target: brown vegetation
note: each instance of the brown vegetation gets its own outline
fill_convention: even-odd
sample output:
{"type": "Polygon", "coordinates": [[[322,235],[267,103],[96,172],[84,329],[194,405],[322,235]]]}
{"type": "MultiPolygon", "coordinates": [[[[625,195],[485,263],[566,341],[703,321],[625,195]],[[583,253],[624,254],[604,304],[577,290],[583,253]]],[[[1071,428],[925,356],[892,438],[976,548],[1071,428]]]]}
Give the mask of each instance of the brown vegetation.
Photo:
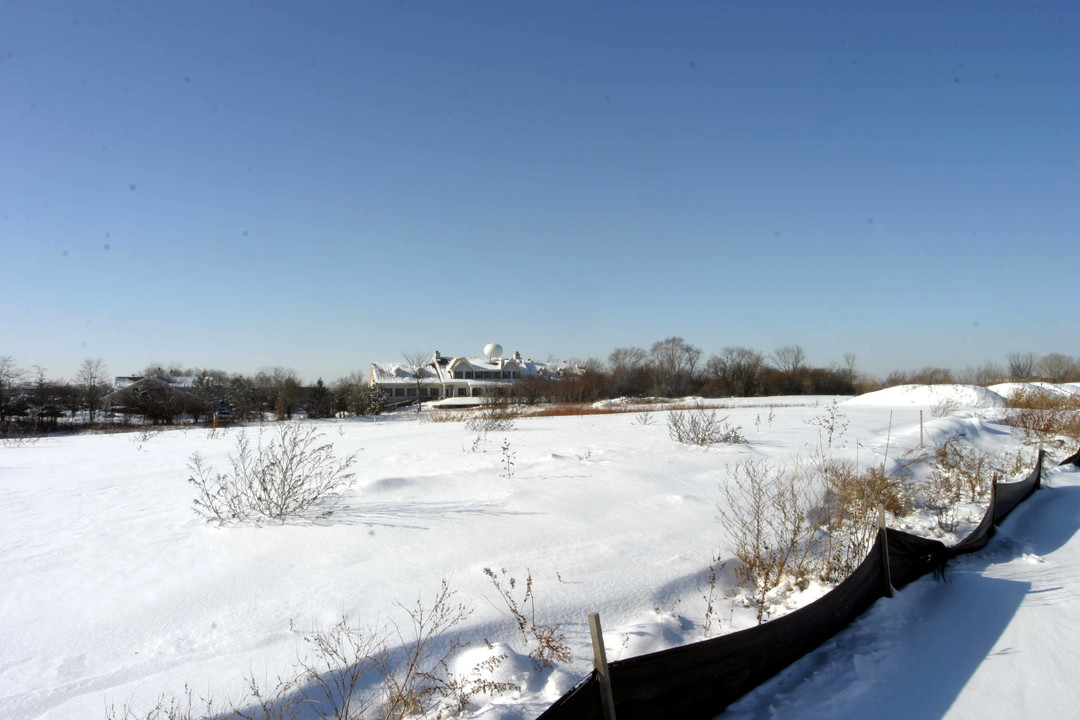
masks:
{"type": "Polygon", "coordinates": [[[1065,435],[1075,440],[1080,440],[1080,395],[1069,395],[1033,386],[1019,390],[1006,399],[1007,414],[1010,424],[1043,436],[1065,435]]]}

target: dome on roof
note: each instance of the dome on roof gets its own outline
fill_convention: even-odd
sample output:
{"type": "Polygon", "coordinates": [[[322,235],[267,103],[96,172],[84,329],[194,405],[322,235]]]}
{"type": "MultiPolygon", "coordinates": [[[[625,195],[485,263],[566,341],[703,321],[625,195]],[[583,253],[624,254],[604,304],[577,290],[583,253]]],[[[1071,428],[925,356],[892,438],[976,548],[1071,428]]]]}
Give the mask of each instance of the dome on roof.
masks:
{"type": "Polygon", "coordinates": [[[503,350],[502,346],[496,343],[489,343],[484,348],[484,355],[489,358],[496,358],[501,357],[503,350]]]}

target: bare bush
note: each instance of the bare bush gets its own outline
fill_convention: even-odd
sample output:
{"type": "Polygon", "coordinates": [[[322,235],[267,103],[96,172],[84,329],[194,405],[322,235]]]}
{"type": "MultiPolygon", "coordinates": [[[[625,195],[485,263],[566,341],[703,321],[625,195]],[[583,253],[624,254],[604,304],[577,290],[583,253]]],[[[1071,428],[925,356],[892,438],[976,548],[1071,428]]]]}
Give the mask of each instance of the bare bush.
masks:
{"type": "Polygon", "coordinates": [[[961,406],[960,402],[956,398],[950,397],[945,397],[930,406],[930,412],[933,417],[940,418],[948,417],[959,410],[961,406]]]}
{"type": "Polygon", "coordinates": [[[833,399],[826,407],[826,411],[821,415],[805,421],[808,425],[817,425],[825,435],[828,449],[832,448],[834,441],[839,441],[845,432],[849,423],[846,415],[841,409],[837,401],[833,399]]]}
{"type": "Polygon", "coordinates": [[[646,409],[636,415],[635,420],[636,424],[643,426],[649,426],[655,424],[655,419],[651,410],[646,409]]]}
{"type": "Polygon", "coordinates": [[[817,546],[812,519],[813,502],[801,473],[757,460],[739,462],[730,473],[730,482],[721,485],[722,501],[718,506],[718,518],[730,536],[739,565],[735,570],[740,582],[753,588],[759,624],[764,620],[768,595],[788,577],[804,588],[812,572],[817,546]]]}
{"type": "Polygon", "coordinates": [[[331,629],[306,635],[305,640],[314,652],[314,657],[307,657],[298,662],[304,678],[317,692],[312,701],[326,707],[320,714],[325,717],[346,719],[365,716],[371,709],[376,699],[372,694],[360,692],[372,675],[378,672],[386,651],[386,631],[380,628],[366,630],[352,624],[344,615],[331,629]]]}
{"type": "Polygon", "coordinates": [[[288,519],[308,515],[325,517],[331,514],[342,496],[353,484],[354,473],[349,471],[356,458],[356,452],[340,460],[335,457],[332,443],[320,443],[324,435],[313,426],[290,423],[280,425],[275,438],[264,444],[261,431],[254,449],[247,434],[241,433],[236,440],[236,453],[229,456],[232,473],[218,473],[196,453],[189,458],[190,481],[199,492],[193,503],[193,511],[208,522],[220,525],[268,520],[283,522],[288,519]]]}
{"type": "Polygon", "coordinates": [[[299,699],[296,693],[300,685],[295,677],[280,678],[272,685],[268,683],[260,684],[252,673],[245,678],[245,691],[236,701],[227,700],[222,708],[215,707],[215,701],[209,697],[200,697],[197,702],[189,686],[185,686],[183,693],[180,697],[163,694],[158,697],[155,705],[147,710],[137,711],[129,704],[124,704],[119,711],[111,703],[106,709],[106,720],[297,720],[299,699]]]}
{"type": "Polygon", "coordinates": [[[741,427],[733,426],[726,422],[727,416],[718,419],[716,410],[710,410],[699,404],[691,410],[670,412],[667,417],[669,436],[677,442],[705,447],[716,444],[738,444],[747,442],[741,431],[741,427]]]}
{"type": "Polygon", "coordinates": [[[523,640],[529,648],[528,653],[538,670],[553,666],[555,662],[571,662],[573,658],[569,645],[561,628],[561,624],[546,624],[537,622],[531,572],[527,573],[523,594],[519,600],[513,596],[518,584],[515,578],[508,575],[504,568],[498,573],[486,567],[482,570],[491,580],[521,633],[523,640]]]}
{"type": "Polygon", "coordinates": [[[193,693],[186,685],[182,697],[169,696],[164,694],[159,696],[154,707],[138,713],[128,704],[123,705],[118,711],[114,704],[107,706],[105,716],[107,720],[193,720],[199,716],[206,717],[205,713],[197,713],[193,693]]]}
{"type": "Polygon", "coordinates": [[[151,709],[139,713],[126,704],[118,711],[110,705],[105,713],[108,720],[294,720],[300,716],[344,720],[399,720],[412,715],[438,719],[461,713],[475,696],[500,694],[516,689],[515,684],[490,679],[506,655],[492,655],[461,676],[449,668],[449,659],[468,644],[453,632],[472,612],[454,599],[455,593],[444,579],[436,596],[426,604],[421,597],[412,607],[400,606],[408,620],[400,625],[392,621],[365,630],[353,624],[345,616],[329,630],[315,632],[305,637],[310,651],[284,676],[273,683],[257,681],[253,674],[246,677],[246,689],[238,701],[226,702],[227,710],[215,710],[213,699],[201,698],[196,702],[189,687],[180,698],[162,695],[151,709]]]}
{"type": "MultiPolygon", "coordinates": [[[[412,608],[403,608],[410,620],[406,628],[393,624],[395,635],[400,644],[400,652],[388,654],[380,664],[387,703],[380,715],[384,720],[392,720],[410,715],[424,715],[434,710],[436,705],[442,704],[445,711],[456,714],[465,709],[472,696],[501,693],[514,689],[512,684],[493,681],[483,675],[493,671],[505,656],[494,656],[473,669],[467,677],[456,676],[449,668],[448,661],[453,654],[466,647],[467,643],[459,636],[446,641],[445,636],[471,615],[471,610],[453,600],[455,594],[444,579],[436,598],[427,606],[419,599],[412,608]]],[[[443,717],[440,710],[435,717],[443,717]]]]}
{"type": "Polygon", "coordinates": [[[1,429],[6,433],[0,437],[0,446],[11,448],[17,448],[35,445],[41,438],[40,436],[33,434],[32,429],[19,427],[14,425],[9,425],[1,429]]]}
{"type": "Polygon", "coordinates": [[[471,414],[466,421],[467,430],[478,433],[497,432],[503,432],[513,429],[515,420],[520,417],[521,413],[519,409],[506,402],[498,401],[486,404],[478,410],[471,414]]]}
{"type": "Polygon", "coordinates": [[[422,416],[420,421],[423,423],[440,423],[463,422],[467,419],[465,411],[432,410],[422,416]]]}
{"type": "Polygon", "coordinates": [[[932,455],[933,466],[920,487],[920,491],[928,507],[937,514],[939,527],[947,531],[955,530],[957,522],[956,506],[961,503],[977,501],[988,497],[993,476],[989,458],[976,448],[965,443],[959,438],[953,437],[935,448],[932,455]]]}

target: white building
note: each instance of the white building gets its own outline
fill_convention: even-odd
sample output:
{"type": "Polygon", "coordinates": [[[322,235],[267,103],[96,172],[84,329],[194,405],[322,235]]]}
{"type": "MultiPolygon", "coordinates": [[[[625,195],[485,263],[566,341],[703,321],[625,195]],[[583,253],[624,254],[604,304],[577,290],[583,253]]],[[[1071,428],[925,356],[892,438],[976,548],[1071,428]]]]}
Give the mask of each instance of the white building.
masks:
{"type": "Polygon", "coordinates": [[[418,397],[422,400],[439,400],[447,398],[495,396],[512,387],[514,383],[534,379],[553,379],[580,374],[581,368],[569,363],[544,363],[522,358],[518,351],[508,358],[501,357],[502,348],[494,343],[486,347],[484,356],[443,357],[438,351],[419,368],[406,361],[371,362],[369,385],[378,387],[392,400],[410,400],[418,397]]]}

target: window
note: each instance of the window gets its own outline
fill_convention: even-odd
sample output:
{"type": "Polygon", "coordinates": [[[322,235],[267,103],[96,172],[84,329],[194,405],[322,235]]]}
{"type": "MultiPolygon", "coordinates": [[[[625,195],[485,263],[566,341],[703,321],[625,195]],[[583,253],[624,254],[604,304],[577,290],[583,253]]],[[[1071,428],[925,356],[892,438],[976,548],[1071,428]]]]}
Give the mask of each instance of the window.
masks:
{"type": "Polygon", "coordinates": [[[464,373],[461,371],[454,371],[453,374],[454,379],[464,379],[464,373]]]}
{"type": "Polygon", "coordinates": [[[474,379],[474,372],[468,371],[467,371],[463,374],[465,375],[465,379],[474,379]]]}
{"type": "Polygon", "coordinates": [[[398,397],[404,396],[404,389],[402,388],[395,388],[394,391],[394,395],[398,397]]]}
{"type": "Polygon", "coordinates": [[[416,396],[416,388],[408,388],[407,391],[407,396],[412,397],[416,396]]]}
{"type": "Polygon", "coordinates": [[[466,396],[467,392],[467,389],[463,387],[459,387],[457,393],[458,397],[465,396],[466,396]]]}

